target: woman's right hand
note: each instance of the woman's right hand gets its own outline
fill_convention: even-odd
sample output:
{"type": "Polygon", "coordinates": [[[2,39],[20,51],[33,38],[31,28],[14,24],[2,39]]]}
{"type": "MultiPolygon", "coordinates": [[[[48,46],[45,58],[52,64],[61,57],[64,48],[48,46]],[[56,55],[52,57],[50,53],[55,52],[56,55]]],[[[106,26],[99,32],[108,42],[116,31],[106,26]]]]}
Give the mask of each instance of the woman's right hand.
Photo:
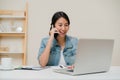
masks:
{"type": "Polygon", "coordinates": [[[49,33],[50,35],[50,36],[54,37],[55,32],[56,33],[59,33],[57,29],[57,28],[52,27],[52,28],[49,33]]]}

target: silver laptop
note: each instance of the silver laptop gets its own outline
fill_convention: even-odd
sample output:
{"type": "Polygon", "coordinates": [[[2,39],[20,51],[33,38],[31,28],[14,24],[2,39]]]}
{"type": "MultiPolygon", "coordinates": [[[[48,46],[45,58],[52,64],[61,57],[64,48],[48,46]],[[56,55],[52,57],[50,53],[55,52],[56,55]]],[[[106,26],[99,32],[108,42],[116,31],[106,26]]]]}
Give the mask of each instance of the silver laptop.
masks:
{"type": "Polygon", "coordinates": [[[113,50],[114,44],[114,40],[112,39],[79,39],[77,52],[76,56],[75,65],[74,63],[74,68],[73,70],[63,69],[54,69],[53,71],[55,72],[67,74],[74,75],[84,74],[99,73],[108,71],[111,65],[111,61],[113,50]]]}

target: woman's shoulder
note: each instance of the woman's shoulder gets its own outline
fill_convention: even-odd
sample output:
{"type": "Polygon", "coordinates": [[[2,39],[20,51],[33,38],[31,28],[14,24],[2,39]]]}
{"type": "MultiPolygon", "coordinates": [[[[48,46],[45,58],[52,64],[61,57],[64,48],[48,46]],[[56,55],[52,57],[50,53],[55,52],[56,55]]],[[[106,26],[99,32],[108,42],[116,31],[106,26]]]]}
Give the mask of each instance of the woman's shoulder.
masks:
{"type": "Polygon", "coordinates": [[[71,41],[78,41],[78,38],[76,37],[67,35],[67,38],[71,41]]]}
{"type": "Polygon", "coordinates": [[[42,38],[42,42],[47,42],[49,38],[49,36],[46,36],[42,38]]]}
{"type": "Polygon", "coordinates": [[[70,46],[70,44],[73,45],[73,49],[76,49],[78,44],[78,38],[76,37],[70,36],[66,36],[68,37],[67,42],[67,44],[68,42],[70,46]]]}
{"type": "Polygon", "coordinates": [[[45,40],[49,38],[49,36],[46,36],[41,39],[44,39],[45,40]]]}

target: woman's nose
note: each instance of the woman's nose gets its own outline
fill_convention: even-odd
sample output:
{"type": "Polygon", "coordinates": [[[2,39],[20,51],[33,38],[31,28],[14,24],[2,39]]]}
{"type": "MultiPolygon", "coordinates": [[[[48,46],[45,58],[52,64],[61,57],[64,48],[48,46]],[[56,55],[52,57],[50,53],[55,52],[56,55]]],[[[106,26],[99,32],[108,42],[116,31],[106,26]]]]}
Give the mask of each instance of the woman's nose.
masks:
{"type": "Polygon", "coordinates": [[[65,30],[65,27],[63,25],[61,29],[64,30],[65,30]]]}

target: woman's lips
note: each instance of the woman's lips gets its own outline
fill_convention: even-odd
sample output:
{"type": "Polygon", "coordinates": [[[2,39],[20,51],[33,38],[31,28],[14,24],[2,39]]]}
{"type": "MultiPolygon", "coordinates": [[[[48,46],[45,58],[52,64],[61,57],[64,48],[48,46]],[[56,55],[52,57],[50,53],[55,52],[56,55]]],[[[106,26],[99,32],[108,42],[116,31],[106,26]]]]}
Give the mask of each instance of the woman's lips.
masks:
{"type": "Polygon", "coordinates": [[[64,35],[66,33],[64,32],[60,32],[61,35],[64,35]]]}

